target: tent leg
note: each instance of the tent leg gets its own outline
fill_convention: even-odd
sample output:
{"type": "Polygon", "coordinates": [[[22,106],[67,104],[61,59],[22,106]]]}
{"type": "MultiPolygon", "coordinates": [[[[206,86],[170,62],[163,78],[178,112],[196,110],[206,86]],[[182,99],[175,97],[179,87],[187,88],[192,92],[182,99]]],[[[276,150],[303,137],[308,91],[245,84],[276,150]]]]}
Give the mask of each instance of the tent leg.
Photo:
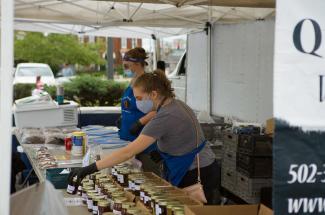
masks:
{"type": "Polygon", "coordinates": [[[0,130],[1,144],[0,157],[1,159],[0,164],[0,168],[2,176],[0,182],[0,215],[9,215],[10,209],[10,200],[11,166],[11,153],[12,117],[12,109],[13,81],[12,77],[13,71],[13,45],[14,33],[13,29],[14,21],[14,0],[1,0],[1,57],[0,64],[1,62],[0,81],[0,130]]]}

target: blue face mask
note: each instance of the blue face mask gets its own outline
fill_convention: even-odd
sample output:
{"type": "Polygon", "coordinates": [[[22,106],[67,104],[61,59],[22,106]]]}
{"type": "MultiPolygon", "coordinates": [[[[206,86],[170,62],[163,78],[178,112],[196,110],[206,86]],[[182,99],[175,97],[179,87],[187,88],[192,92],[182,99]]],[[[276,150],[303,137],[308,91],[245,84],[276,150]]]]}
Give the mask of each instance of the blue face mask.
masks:
{"type": "Polygon", "coordinates": [[[127,69],[128,70],[124,70],[124,73],[126,77],[134,77],[134,74],[131,70],[127,69]]]}
{"type": "Polygon", "coordinates": [[[139,101],[141,100],[136,100],[136,105],[139,110],[144,113],[148,113],[153,110],[153,101],[149,99],[142,99],[144,100],[139,101]]]}

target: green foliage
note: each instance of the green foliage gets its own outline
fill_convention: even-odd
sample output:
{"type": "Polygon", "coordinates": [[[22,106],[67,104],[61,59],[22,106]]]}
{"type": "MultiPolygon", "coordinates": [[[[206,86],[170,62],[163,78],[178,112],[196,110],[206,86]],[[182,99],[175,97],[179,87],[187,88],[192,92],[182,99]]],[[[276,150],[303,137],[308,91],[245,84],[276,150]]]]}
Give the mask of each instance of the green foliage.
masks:
{"type": "MultiPolygon", "coordinates": [[[[112,80],[108,80],[104,78],[88,75],[77,76],[77,77],[69,82],[63,84],[65,93],[65,99],[75,101],[82,106],[115,106],[119,104],[123,93],[127,86],[127,83],[116,82],[112,80]]],[[[31,95],[31,91],[36,86],[33,84],[15,84],[15,90],[14,94],[16,99],[26,97],[31,95]]],[[[52,98],[54,99],[56,95],[56,86],[45,86],[44,90],[51,94],[52,98]]]]}
{"type": "Polygon", "coordinates": [[[15,62],[28,62],[45,63],[49,64],[54,71],[57,72],[59,68],[59,66],[65,63],[71,64],[88,65],[93,64],[104,65],[105,61],[99,56],[99,50],[102,49],[101,44],[81,44],[76,36],[72,35],[49,34],[48,36],[44,36],[43,34],[39,33],[26,33],[24,37],[19,39],[18,40],[18,36],[15,40],[15,62]]]}
{"type": "Polygon", "coordinates": [[[31,96],[32,92],[32,91],[35,87],[35,84],[15,84],[14,87],[14,100],[15,100],[26,97],[31,96]]]}

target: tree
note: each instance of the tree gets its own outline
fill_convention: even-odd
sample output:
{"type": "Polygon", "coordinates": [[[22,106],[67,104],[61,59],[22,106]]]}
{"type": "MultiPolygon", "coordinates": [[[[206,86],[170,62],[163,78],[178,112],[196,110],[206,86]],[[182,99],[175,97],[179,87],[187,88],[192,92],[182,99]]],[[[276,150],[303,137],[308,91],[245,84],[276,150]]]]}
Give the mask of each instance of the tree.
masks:
{"type": "Polygon", "coordinates": [[[59,66],[65,63],[72,64],[77,64],[85,66],[92,64],[102,65],[106,62],[100,57],[99,53],[100,45],[96,44],[81,44],[76,36],[72,35],[50,34],[47,37],[40,33],[35,33],[29,32],[22,38],[16,36],[15,41],[15,62],[27,62],[46,63],[50,65],[55,72],[58,70],[59,66]]]}

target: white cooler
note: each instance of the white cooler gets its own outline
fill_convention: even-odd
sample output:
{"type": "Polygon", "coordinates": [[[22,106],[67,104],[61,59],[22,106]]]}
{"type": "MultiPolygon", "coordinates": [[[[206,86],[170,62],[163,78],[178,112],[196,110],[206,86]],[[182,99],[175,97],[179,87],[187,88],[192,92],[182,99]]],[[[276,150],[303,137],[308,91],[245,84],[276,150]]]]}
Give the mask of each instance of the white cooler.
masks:
{"type": "Polygon", "coordinates": [[[53,127],[74,126],[78,126],[78,104],[70,100],[70,104],[62,105],[38,105],[40,106],[34,105],[21,105],[17,106],[16,103],[13,108],[14,112],[15,122],[16,127],[23,128],[34,128],[53,127]]]}

